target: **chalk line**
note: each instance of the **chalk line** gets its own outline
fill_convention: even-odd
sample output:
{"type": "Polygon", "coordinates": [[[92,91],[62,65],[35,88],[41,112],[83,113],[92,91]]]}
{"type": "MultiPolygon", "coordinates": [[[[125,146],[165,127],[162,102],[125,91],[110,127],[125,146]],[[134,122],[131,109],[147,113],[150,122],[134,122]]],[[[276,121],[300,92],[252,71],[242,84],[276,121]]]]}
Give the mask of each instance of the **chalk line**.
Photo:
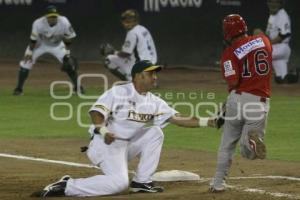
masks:
{"type": "Polygon", "coordinates": [[[36,161],[48,163],[52,163],[65,165],[77,167],[90,168],[92,168],[101,169],[97,166],[86,164],[79,163],[64,161],[54,160],[39,158],[26,156],[18,155],[8,154],[4,153],[0,153],[0,157],[13,158],[24,160],[36,161]]]}
{"type": "MultiPolygon", "coordinates": [[[[65,161],[55,160],[46,159],[20,155],[16,155],[4,153],[0,153],[0,157],[12,158],[24,160],[37,161],[41,162],[58,164],[77,167],[88,168],[93,168],[100,169],[100,167],[94,165],[79,163],[65,161]]],[[[253,188],[249,188],[237,185],[235,186],[226,184],[226,187],[233,189],[251,193],[254,193],[263,194],[275,197],[283,197],[291,199],[300,199],[300,196],[296,195],[288,194],[277,192],[268,192],[264,190],[260,189],[253,188]]],[[[295,177],[281,176],[253,176],[251,177],[229,177],[228,179],[236,180],[245,179],[282,179],[296,181],[300,181],[300,178],[295,177]]],[[[206,182],[211,180],[211,178],[203,178],[199,181],[202,182],[206,182]]],[[[134,171],[129,171],[129,173],[134,173],[134,171]]]]}

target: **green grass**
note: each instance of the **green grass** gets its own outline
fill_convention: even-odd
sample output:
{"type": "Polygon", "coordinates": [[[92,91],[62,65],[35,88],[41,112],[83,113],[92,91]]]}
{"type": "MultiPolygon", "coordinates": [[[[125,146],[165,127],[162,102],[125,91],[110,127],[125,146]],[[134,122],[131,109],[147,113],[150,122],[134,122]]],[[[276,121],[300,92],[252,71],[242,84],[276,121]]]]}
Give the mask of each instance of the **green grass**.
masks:
{"type": "MultiPolygon", "coordinates": [[[[69,100],[55,100],[49,95],[49,91],[44,88],[26,88],[26,95],[17,97],[11,95],[11,89],[1,89],[0,104],[0,139],[9,138],[9,139],[28,138],[40,139],[55,138],[88,138],[87,128],[79,127],[77,121],[78,114],[77,110],[79,103],[94,103],[96,99],[90,100],[83,100],[76,96],[72,96],[69,100]],[[50,108],[52,104],[57,102],[69,103],[73,108],[74,115],[70,120],[58,121],[52,119],[50,115],[50,108]]],[[[295,161],[300,161],[299,151],[300,153],[300,121],[300,104],[299,97],[273,96],[271,103],[271,110],[269,116],[267,129],[266,142],[268,149],[268,159],[273,159],[295,161]]],[[[169,125],[164,129],[165,135],[165,139],[164,148],[174,148],[199,150],[213,152],[217,151],[221,136],[221,131],[209,128],[190,128],[192,129],[181,128],[173,125],[169,125]]],[[[207,101],[207,97],[212,98],[206,92],[194,92],[192,98],[188,96],[189,92],[185,92],[178,96],[168,91],[162,91],[158,90],[167,101],[172,102],[186,101],[190,102],[194,105],[200,102],[207,101]]],[[[66,117],[69,111],[67,107],[58,107],[54,111],[56,117],[66,117]]],[[[87,112],[90,106],[84,106],[82,109],[80,120],[86,124],[89,124],[89,118],[87,112]]],[[[226,97],[227,93],[218,93],[212,101],[217,102],[222,102],[226,97]]],[[[183,113],[189,114],[189,109],[185,106],[178,106],[177,109],[183,113]]],[[[89,89],[90,93],[94,95],[98,93],[95,89],[89,89]]],[[[205,107],[199,110],[201,115],[205,115],[205,107]]],[[[57,91],[57,94],[64,94],[63,89],[57,91]]]]}

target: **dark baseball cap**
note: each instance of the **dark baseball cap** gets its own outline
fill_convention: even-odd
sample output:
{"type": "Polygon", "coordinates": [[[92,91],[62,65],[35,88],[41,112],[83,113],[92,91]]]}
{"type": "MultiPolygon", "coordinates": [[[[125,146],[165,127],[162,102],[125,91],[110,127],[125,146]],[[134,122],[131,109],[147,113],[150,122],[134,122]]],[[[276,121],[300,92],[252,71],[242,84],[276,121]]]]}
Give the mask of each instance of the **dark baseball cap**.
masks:
{"type": "Polygon", "coordinates": [[[46,8],[46,12],[45,16],[48,17],[58,17],[59,15],[59,14],[56,7],[54,5],[50,5],[46,8]]]}
{"type": "Polygon", "coordinates": [[[163,68],[159,65],[156,65],[152,63],[148,60],[141,60],[143,61],[139,61],[134,64],[131,71],[131,76],[134,77],[136,73],[140,73],[144,71],[159,71],[163,68]]]}

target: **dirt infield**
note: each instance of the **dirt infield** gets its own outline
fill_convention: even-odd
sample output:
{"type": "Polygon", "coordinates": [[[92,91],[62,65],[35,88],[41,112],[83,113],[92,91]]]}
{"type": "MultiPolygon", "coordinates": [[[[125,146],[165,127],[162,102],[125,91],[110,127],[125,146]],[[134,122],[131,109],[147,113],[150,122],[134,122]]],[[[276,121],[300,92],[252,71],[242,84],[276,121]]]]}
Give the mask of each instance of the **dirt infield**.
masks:
{"type": "MultiPolygon", "coordinates": [[[[208,178],[212,177],[214,173],[216,164],[216,154],[198,151],[167,149],[163,149],[160,164],[158,170],[170,170],[174,169],[190,171],[199,174],[203,181],[162,183],[166,191],[159,194],[128,194],[127,190],[118,196],[88,198],[91,199],[187,199],[191,200],[206,199],[222,200],[229,199],[257,200],[274,199],[300,199],[300,176],[299,171],[300,167],[300,163],[296,162],[275,161],[271,160],[257,161],[247,161],[239,156],[235,158],[230,174],[230,179],[228,179],[228,184],[234,187],[227,192],[216,194],[212,194],[208,192],[208,178]],[[298,180],[288,180],[278,177],[263,177],[262,176],[279,176],[298,177],[298,180]]],[[[40,189],[46,184],[56,180],[63,175],[68,174],[75,178],[80,177],[86,177],[100,173],[96,169],[80,168],[76,167],[9,158],[0,157],[0,200],[23,199],[33,199],[28,196],[34,191],[40,189]]],[[[89,163],[85,155],[79,152],[79,147],[87,144],[88,141],[73,139],[0,139],[0,153],[4,153],[37,157],[42,158],[75,162],[82,163],[89,163]]],[[[160,74],[160,87],[182,90],[187,88],[194,89],[216,91],[222,91],[226,90],[225,84],[222,80],[219,72],[207,70],[201,70],[177,68],[175,69],[167,69],[160,74]]],[[[53,80],[68,80],[65,74],[61,73],[55,63],[38,63],[30,75],[26,86],[45,87],[45,90],[53,80]]],[[[0,66],[0,93],[2,88],[14,88],[18,69],[17,62],[3,62],[0,66]]],[[[111,84],[115,79],[99,64],[95,63],[93,64],[81,63],[80,73],[103,73],[108,75],[111,84]]],[[[278,86],[274,85],[273,89],[274,93],[278,94],[300,96],[300,84],[294,85],[286,85],[278,86]]],[[[134,170],[137,162],[136,160],[130,163],[130,169],[134,170]]],[[[85,83],[88,85],[98,83],[93,81],[85,83]]],[[[58,198],[61,199],[72,199],[70,198],[58,198]]]]}
{"type": "MultiPolygon", "coordinates": [[[[44,163],[34,161],[20,160],[9,158],[0,158],[0,171],[1,175],[0,194],[1,200],[22,199],[30,199],[30,194],[35,190],[39,190],[45,185],[56,180],[65,174],[69,174],[76,178],[94,175],[99,173],[97,169],[80,168],[56,164],[44,163]]],[[[68,139],[34,140],[27,139],[9,140],[5,139],[0,141],[0,151],[18,155],[24,155],[50,159],[76,162],[81,163],[89,163],[84,153],[79,153],[79,147],[85,144],[85,141],[68,139]]],[[[231,189],[227,192],[218,194],[212,194],[208,192],[208,181],[192,181],[190,182],[177,182],[161,183],[165,188],[165,192],[160,194],[129,194],[125,192],[117,196],[105,197],[108,199],[151,199],[155,198],[160,199],[189,199],[193,200],[204,199],[263,199],[280,199],[269,194],[262,194],[245,192],[240,188],[231,189]]],[[[209,153],[197,151],[179,150],[168,150],[164,149],[162,155],[158,171],[163,170],[169,170],[173,169],[190,171],[200,175],[201,178],[208,178],[214,175],[216,155],[213,153],[209,153]]],[[[268,160],[251,162],[246,161],[238,156],[235,160],[232,167],[230,177],[251,177],[261,175],[286,176],[294,177],[299,176],[299,163],[272,161],[268,160]]],[[[279,179],[246,179],[236,180],[228,179],[228,184],[235,186],[239,185],[246,188],[259,189],[273,194],[280,193],[288,194],[295,198],[300,196],[300,181],[285,180],[279,179]]],[[[136,165],[136,160],[130,163],[130,169],[134,170],[136,165]]],[[[90,199],[101,199],[99,197],[90,199]]],[[[292,199],[290,198],[281,198],[284,199],[292,199]]]]}

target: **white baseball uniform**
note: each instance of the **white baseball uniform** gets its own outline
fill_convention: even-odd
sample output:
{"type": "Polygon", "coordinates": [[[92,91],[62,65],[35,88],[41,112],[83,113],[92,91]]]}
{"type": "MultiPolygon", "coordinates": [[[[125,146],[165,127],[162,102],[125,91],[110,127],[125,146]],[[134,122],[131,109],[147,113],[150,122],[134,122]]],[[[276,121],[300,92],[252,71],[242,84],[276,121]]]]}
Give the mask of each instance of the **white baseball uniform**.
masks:
{"type": "MultiPolygon", "coordinates": [[[[286,37],[281,43],[275,44],[272,45],[273,49],[272,58],[273,56],[273,67],[275,71],[276,76],[283,78],[285,77],[288,71],[288,67],[287,66],[291,52],[291,50],[289,44],[290,37],[286,37]]],[[[269,16],[267,30],[266,29],[266,34],[268,35],[271,40],[277,37],[278,35],[282,35],[291,34],[291,24],[290,19],[286,11],[282,8],[275,14],[269,16]]]]}
{"type": "Polygon", "coordinates": [[[52,27],[48,25],[47,18],[43,16],[34,21],[30,38],[32,40],[37,40],[36,46],[33,50],[32,61],[27,61],[26,63],[23,59],[20,63],[20,66],[27,69],[31,69],[32,67],[40,56],[46,53],[48,53],[56,57],[61,64],[66,53],[65,45],[62,39],[70,39],[76,37],[76,34],[73,29],[69,21],[66,17],[62,16],[57,16],[57,24],[52,27]]]}
{"type": "Polygon", "coordinates": [[[79,179],[69,179],[65,191],[66,196],[91,196],[108,195],[118,193],[128,188],[129,183],[128,172],[128,161],[139,155],[140,160],[133,180],[142,183],[147,183],[151,182],[151,176],[155,171],[159,162],[159,159],[164,137],[161,128],[167,125],[166,121],[178,112],[168,106],[166,102],[153,94],[149,92],[145,95],[138,94],[135,89],[132,83],[127,84],[115,86],[103,94],[92,107],[90,111],[96,111],[100,113],[104,116],[106,125],[108,130],[116,135],[117,139],[109,145],[105,144],[102,136],[98,134],[93,133],[95,126],[91,126],[89,131],[93,138],[90,143],[87,153],[88,157],[94,165],[100,166],[104,175],[97,175],[92,177],[79,179]]]}
{"type": "Polygon", "coordinates": [[[124,43],[122,47],[122,51],[132,55],[128,58],[122,58],[115,54],[113,55],[108,55],[106,59],[106,64],[108,68],[113,69],[117,69],[129,79],[127,80],[131,80],[130,75],[132,67],[135,62],[142,60],[148,60],[155,64],[157,61],[157,54],[154,42],[152,37],[149,31],[143,25],[137,25],[127,32],[126,38],[124,43]]]}

